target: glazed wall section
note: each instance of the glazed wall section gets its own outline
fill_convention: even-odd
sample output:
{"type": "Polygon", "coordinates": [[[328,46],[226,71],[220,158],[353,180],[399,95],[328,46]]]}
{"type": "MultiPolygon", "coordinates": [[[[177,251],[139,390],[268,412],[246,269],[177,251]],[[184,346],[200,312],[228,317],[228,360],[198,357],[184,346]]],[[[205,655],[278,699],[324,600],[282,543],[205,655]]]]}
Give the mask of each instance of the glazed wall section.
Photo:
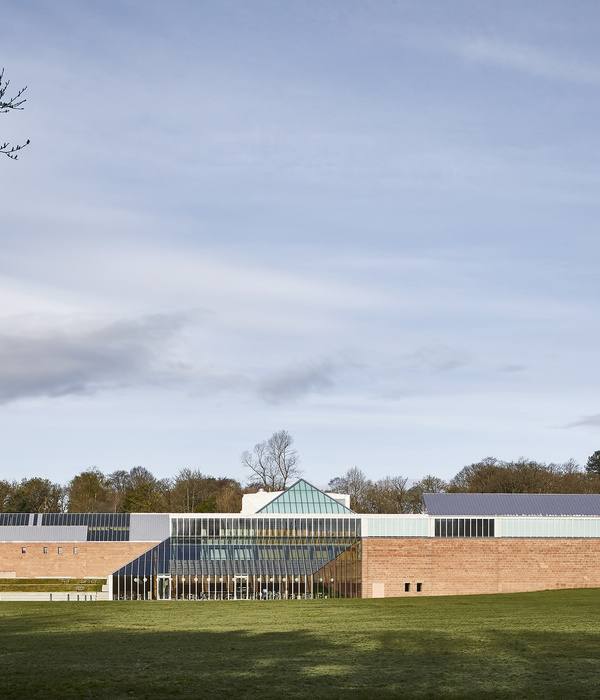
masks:
{"type": "Polygon", "coordinates": [[[156,542],[56,542],[50,543],[34,542],[22,542],[20,543],[0,543],[0,578],[49,578],[54,577],[77,578],[106,578],[113,572],[155,545],[156,542]],[[49,551],[44,554],[44,546],[49,551]],[[25,553],[21,553],[23,548],[27,549],[25,553]],[[60,546],[62,553],[57,552],[60,546]],[[77,547],[77,553],[73,552],[77,547]]]}
{"type": "Polygon", "coordinates": [[[600,587],[600,539],[507,539],[499,538],[477,539],[397,538],[364,538],[362,551],[363,597],[385,597],[500,593],[569,588],[600,587]],[[417,583],[421,583],[421,591],[417,592],[417,583]],[[408,582],[409,590],[404,589],[408,582]]]}

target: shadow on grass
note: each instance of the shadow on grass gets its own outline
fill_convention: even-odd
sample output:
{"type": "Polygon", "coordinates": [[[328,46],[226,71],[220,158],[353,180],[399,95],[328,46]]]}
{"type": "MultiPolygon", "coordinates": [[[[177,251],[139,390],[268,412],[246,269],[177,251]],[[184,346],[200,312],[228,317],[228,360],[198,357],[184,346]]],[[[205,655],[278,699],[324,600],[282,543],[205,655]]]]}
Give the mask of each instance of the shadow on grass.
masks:
{"type": "Polygon", "coordinates": [[[0,629],[1,692],[3,698],[232,698],[302,698],[306,697],[351,698],[597,698],[600,663],[598,659],[598,634],[487,631],[480,637],[428,631],[349,632],[327,635],[327,630],[286,633],[241,631],[160,631],[147,629],[50,632],[31,617],[20,620],[19,630],[0,629]]]}

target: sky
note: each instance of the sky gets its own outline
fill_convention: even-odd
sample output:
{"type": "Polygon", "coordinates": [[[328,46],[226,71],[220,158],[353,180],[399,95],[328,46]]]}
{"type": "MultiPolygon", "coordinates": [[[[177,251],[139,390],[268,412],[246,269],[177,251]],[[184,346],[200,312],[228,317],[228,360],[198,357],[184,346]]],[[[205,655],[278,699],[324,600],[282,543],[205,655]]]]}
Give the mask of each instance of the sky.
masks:
{"type": "Polygon", "coordinates": [[[374,480],[390,475],[451,478],[464,466],[488,457],[583,463],[600,446],[599,347],[600,175],[600,3],[588,1],[305,0],[170,0],[53,0],[0,0],[3,30],[0,58],[11,92],[27,85],[23,111],[0,114],[0,141],[31,142],[16,161],[0,159],[0,479],[40,476],[62,483],[94,465],[106,473],[141,465],[164,479],[185,468],[244,480],[239,454],[283,428],[293,435],[306,479],[320,486],[356,465],[374,480]]]}

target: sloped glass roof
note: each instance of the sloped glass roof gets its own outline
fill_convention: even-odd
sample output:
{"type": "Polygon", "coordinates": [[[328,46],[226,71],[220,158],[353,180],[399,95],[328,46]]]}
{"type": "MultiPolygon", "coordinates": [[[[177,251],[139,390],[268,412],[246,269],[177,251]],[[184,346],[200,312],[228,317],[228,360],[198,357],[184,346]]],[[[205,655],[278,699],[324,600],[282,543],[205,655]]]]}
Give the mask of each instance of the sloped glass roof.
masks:
{"type": "Polygon", "coordinates": [[[354,511],[347,508],[328,495],[302,479],[301,479],[257,512],[262,513],[278,513],[335,514],[354,514],[354,511]]]}

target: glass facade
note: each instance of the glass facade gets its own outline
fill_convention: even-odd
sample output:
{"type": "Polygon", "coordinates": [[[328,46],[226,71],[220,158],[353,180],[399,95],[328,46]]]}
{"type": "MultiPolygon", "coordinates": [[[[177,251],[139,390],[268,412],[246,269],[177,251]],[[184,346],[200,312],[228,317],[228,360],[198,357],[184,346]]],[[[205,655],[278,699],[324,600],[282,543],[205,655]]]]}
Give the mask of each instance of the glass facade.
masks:
{"type": "Polygon", "coordinates": [[[363,532],[363,536],[374,537],[429,537],[429,516],[424,515],[410,516],[386,516],[374,517],[362,516],[363,532]]]}
{"type": "Polygon", "coordinates": [[[173,517],[171,521],[171,537],[113,573],[113,598],[118,599],[178,599],[197,600],[361,597],[361,547],[360,517],[265,517],[260,512],[253,517],[193,516],[173,517]]]}
{"type": "Polygon", "coordinates": [[[510,518],[506,517],[499,519],[500,530],[499,535],[503,537],[562,538],[595,538],[600,537],[600,518],[596,518],[538,517],[520,517],[510,518]]]}
{"type": "Polygon", "coordinates": [[[29,513],[0,513],[0,526],[27,526],[29,523],[29,513]]]}
{"type": "Polygon", "coordinates": [[[258,512],[263,513],[275,513],[288,514],[292,513],[305,514],[354,514],[354,512],[337,501],[327,494],[314,487],[307,482],[301,479],[291,487],[275,498],[258,512]]]}
{"type": "Polygon", "coordinates": [[[112,542],[129,541],[130,525],[130,513],[81,514],[77,513],[56,513],[52,514],[40,514],[38,524],[42,526],[87,526],[87,541],[112,542]]]}

